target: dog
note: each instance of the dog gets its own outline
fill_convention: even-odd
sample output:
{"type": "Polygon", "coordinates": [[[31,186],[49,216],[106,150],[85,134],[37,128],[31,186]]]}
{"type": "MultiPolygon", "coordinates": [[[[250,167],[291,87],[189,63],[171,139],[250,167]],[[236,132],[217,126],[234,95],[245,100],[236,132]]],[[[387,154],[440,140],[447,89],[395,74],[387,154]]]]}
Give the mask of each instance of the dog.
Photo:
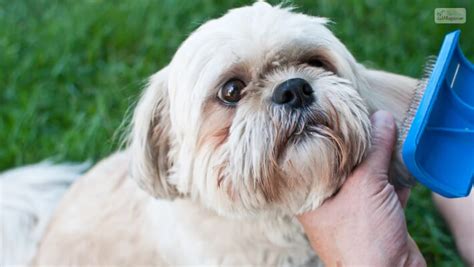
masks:
{"type": "MultiPolygon", "coordinates": [[[[72,185],[59,204],[30,264],[34,266],[106,266],[175,266],[179,265],[288,266],[312,266],[321,264],[294,216],[317,208],[338,190],[354,167],[362,161],[370,148],[371,126],[369,115],[379,109],[389,110],[399,123],[404,119],[417,80],[404,76],[366,68],[357,62],[348,50],[327,27],[328,19],[301,14],[288,7],[257,2],[252,5],[231,10],[223,16],[204,23],[182,43],[169,64],[152,76],[134,111],[127,148],[103,160],[72,185]]],[[[390,175],[395,184],[408,185],[410,180],[398,155],[394,155],[390,175]]]]}

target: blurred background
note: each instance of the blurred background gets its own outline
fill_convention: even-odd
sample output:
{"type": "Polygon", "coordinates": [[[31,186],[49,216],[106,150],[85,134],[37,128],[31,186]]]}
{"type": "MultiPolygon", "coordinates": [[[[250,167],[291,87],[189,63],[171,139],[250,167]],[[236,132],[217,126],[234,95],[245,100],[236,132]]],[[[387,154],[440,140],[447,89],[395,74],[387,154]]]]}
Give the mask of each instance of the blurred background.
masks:
{"type": "MultiPolygon", "coordinates": [[[[11,167],[35,162],[52,157],[59,161],[83,161],[89,159],[95,161],[109,154],[119,146],[120,134],[119,128],[127,112],[137,99],[146,78],[168,62],[179,45],[191,31],[207,20],[224,14],[226,10],[254,2],[241,0],[131,0],[127,1],[83,0],[0,0],[0,171],[11,167]]],[[[459,27],[462,31],[460,44],[466,56],[474,62],[474,0],[442,1],[420,0],[415,1],[365,0],[332,1],[328,0],[288,1],[300,12],[330,18],[334,23],[329,26],[360,62],[372,68],[378,68],[420,78],[427,56],[437,54],[445,34],[459,27]],[[435,24],[434,9],[440,7],[461,7],[466,9],[467,23],[459,25],[435,24]]],[[[429,266],[463,266],[451,237],[432,203],[429,191],[417,185],[413,190],[407,211],[409,230],[426,258],[429,266]]],[[[268,1],[275,4],[281,1],[268,1]]]]}

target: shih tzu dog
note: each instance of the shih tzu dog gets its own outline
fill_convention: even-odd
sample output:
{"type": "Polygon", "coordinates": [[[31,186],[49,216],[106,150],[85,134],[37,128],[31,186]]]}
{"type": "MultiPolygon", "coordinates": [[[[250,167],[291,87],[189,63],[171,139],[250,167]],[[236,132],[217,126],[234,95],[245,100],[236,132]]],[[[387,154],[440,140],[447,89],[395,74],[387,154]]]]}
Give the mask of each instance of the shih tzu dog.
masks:
{"type": "MultiPolygon", "coordinates": [[[[319,263],[294,215],[315,209],[336,192],[351,171],[365,156],[370,146],[370,114],[378,109],[388,110],[400,121],[406,111],[416,80],[399,75],[367,69],[359,63],[326,26],[328,19],[296,13],[290,8],[258,2],[250,6],[234,9],[220,18],[211,20],[202,25],[185,40],[167,66],[152,76],[135,110],[127,149],[104,160],[78,180],[65,195],[58,207],[32,261],[33,265],[119,266],[176,266],[180,265],[259,266],[307,266],[319,263]]],[[[392,169],[392,177],[399,183],[409,182],[400,160],[395,154],[392,169]]]]}

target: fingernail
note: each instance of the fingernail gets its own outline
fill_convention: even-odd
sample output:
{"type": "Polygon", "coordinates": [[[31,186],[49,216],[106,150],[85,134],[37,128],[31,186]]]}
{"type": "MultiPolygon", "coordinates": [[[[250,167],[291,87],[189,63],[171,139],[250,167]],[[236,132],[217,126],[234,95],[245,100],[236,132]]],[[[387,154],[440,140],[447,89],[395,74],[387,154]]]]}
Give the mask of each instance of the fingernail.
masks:
{"type": "Polygon", "coordinates": [[[375,112],[371,117],[371,121],[374,127],[387,127],[394,128],[395,124],[393,116],[389,112],[382,110],[375,112]]]}

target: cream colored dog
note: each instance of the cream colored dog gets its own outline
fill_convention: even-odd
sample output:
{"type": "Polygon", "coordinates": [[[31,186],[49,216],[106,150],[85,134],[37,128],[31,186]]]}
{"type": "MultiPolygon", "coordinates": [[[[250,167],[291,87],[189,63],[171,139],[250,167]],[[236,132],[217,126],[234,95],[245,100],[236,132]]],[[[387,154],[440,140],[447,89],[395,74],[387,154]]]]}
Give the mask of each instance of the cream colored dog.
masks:
{"type": "MultiPolygon", "coordinates": [[[[370,114],[377,109],[389,110],[400,122],[417,81],[407,77],[366,69],[356,61],[347,49],[326,27],[327,19],[295,13],[289,8],[258,2],[251,6],[234,9],[222,17],[203,24],[181,45],[169,65],[153,75],[134,113],[128,149],[104,160],[73,185],[62,201],[46,232],[33,263],[37,265],[116,266],[175,266],[179,265],[278,266],[299,266],[316,265],[318,261],[294,215],[317,208],[326,199],[336,192],[351,171],[364,157],[370,146],[370,114]]],[[[394,170],[402,170],[402,165],[395,159],[394,170]]],[[[403,171],[398,171],[395,176],[405,178],[403,171]]]]}

